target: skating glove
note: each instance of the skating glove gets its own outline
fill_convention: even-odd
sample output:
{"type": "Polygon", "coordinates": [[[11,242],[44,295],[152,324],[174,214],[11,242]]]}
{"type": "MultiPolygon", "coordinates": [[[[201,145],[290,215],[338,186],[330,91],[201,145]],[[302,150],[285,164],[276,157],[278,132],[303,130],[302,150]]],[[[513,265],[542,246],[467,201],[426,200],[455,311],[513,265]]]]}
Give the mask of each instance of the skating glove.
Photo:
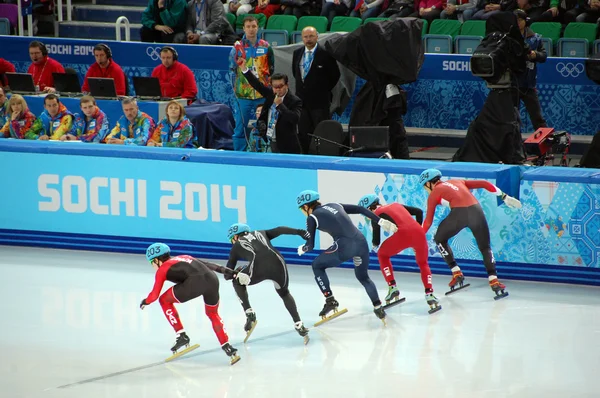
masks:
{"type": "Polygon", "coordinates": [[[377,224],[387,232],[395,233],[398,229],[396,225],[393,223],[385,219],[381,218],[380,219],[377,224]]]}
{"type": "Polygon", "coordinates": [[[508,206],[512,208],[521,208],[522,206],[521,202],[519,200],[504,193],[502,195],[502,199],[506,204],[508,206]]]}
{"type": "Polygon", "coordinates": [[[140,304],[140,309],[143,310],[148,304],[146,303],[146,299],[143,299],[140,304]]]}
{"type": "Polygon", "coordinates": [[[236,279],[238,280],[239,284],[244,286],[249,284],[251,280],[250,276],[244,273],[241,272],[236,275],[236,279]]]}
{"type": "Polygon", "coordinates": [[[299,256],[302,256],[305,252],[306,254],[306,252],[305,248],[306,249],[305,245],[300,245],[297,250],[299,256]]]}

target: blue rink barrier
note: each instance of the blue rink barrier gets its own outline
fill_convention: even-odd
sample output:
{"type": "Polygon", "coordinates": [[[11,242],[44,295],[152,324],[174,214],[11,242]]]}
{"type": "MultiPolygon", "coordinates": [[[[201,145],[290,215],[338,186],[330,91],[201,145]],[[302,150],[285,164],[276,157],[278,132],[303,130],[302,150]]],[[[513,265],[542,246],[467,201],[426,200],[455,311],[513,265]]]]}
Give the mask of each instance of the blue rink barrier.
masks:
{"type": "MultiPolygon", "coordinates": [[[[267,229],[282,225],[303,229],[306,220],[295,204],[296,194],[305,189],[318,190],[324,202],[356,203],[364,193],[377,193],[383,203],[398,202],[425,209],[428,195],[418,183],[418,176],[424,168],[439,167],[445,177],[487,179],[511,195],[520,197],[524,207],[520,210],[510,209],[485,190],[474,190],[490,224],[492,246],[501,278],[600,285],[599,233],[600,217],[600,170],[581,170],[557,168],[524,168],[508,165],[387,160],[244,153],[163,148],[136,148],[2,139],[0,143],[0,165],[6,172],[2,174],[3,193],[0,197],[0,244],[143,254],[147,246],[156,241],[165,241],[176,251],[213,259],[226,259],[230,248],[225,235],[234,222],[246,222],[254,229],[267,229]]],[[[480,254],[469,230],[463,230],[451,242],[456,258],[468,276],[485,276],[480,254]]],[[[315,252],[298,257],[295,249],[304,241],[295,236],[280,237],[274,242],[289,263],[310,264],[316,255],[333,243],[327,235],[317,234],[315,252]]],[[[441,220],[449,210],[438,206],[428,237],[431,269],[435,273],[449,275],[449,270],[439,255],[432,238],[441,220]]],[[[397,270],[417,272],[411,249],[392,259],[397,270]]],[[[362,217],[351,216],[358,227],[370,242],[371,228],[362,217]]],[[[378,268],[376,256],[372,255],[371,268],[378,268]]]]}
{"type": "MultiPolygon", "coordinates": [[[[454,54],[427,54],[417,81],[404,87],[408,93],[408,112],[404,117],[405,125],[410,127],[466,130],[482,108],[489,91],[483,80],[472,76],[470,69],[470,56],[454,54]]],[[[596,100],[600,95],[600,87],[587,78],[585,70],[585,60],[581,58],[549,58],[546,62],[538,65],[538,76],[537,87],[543,113],[548,125],[558,130],[564,130],[576,135],[594,135],[600,125],[600,103],[596,100]]],[[[228,57],[231,47],[187,45],[175,45],[179,55],[179,60],[189,66],[195,76],[199,92],[198,97],[209,101],[220,102],[233,108],[237,107],[232,88],[228,57]]],[[[160,45],[147,43],[104,41],[110,46],[115,60],[123,69],[129,79],[130,92],[134,93],[132,77],[137,76],[150,76],[153,70],[160,62],[160,45]]],[[[44,38],[49,54],[65,66],[76,70],[81,80],[94,60],[93,49],[98,40],[87,40],[44,38]]],[[[32,38],[12,36],[0,36],[0,45],[2,57],[14,63],[18,72],[26,72],[31,63],[28,53],[28,44],[32,38]]],[[[524,131],[533,131],[525,109],[521,106],[521,117],[524,122],[524,131]]],[[[348,123],[353,100],[339,118],[341,123],[348,123]]],[[[360,78],[357,83],[357,90],[364,83],[360,78]]],[[[276,64],[274,71],[279,72],[276,64]]]]}

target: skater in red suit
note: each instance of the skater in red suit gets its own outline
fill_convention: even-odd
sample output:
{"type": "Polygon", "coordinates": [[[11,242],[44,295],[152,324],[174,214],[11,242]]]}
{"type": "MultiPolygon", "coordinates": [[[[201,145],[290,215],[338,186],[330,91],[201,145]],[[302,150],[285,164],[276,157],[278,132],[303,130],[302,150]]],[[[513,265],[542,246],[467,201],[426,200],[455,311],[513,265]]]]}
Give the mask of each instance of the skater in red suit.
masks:
{"type": "Polygon", "coordinates": [[[456,262],[451,249],[447,241],[456,235],[467,226],[472,231],[479,249],[482,254],[485,267],[488,274],[489,285],[496,294],[496,298],[504,297],[509,294],[504,292],[506,287],[498,280],[496,271],[495,260],[491,249],[489,229],[482,207],[470,191],[472,189],[482,188],[499,196],[509,207],[520,208],[521,204],[518,200],[504,193],[496,186],[484,180],[464,180],[454,179],[446,181],[441,181],[442,173],[436,169],[427,169],[420,174],[419,182],[429,193],[427,208],[427,216],[423,226],[424,233],[428,231],[432,223],[436,206],[442,205],[452,208],[449,214],[439,225],[434,239],[440,253],[452,271],[453,275],[449,285],[452,293],[457,286],[463,287],[464,276],[456,262]]]}
{"type": "Polygon", "coordinates": [[[381,270],[389,288],[388,293],[385,299],[387,303],[400,296],[394,276],[390,258],[408,248],[412,248],[415,252],[415,259],[420,271],[422,282],[425,289],[425,298],[433,313],[441,308],[439,301],[433,294],[432,277],[428,262],[428,247],[426,238],[421,225],[423,218],[423,211],[418,208],[403,205],[399,203],[393,203],[386,205],[381,205],[377,196],[373,194],[367,194],[360,199],[359,205],[368,209],[380,217],[394,223],[398,227],[398,231],[389,237],[380,245],[381,239],[381,231],[379,225],[372,223],[373,235],[373,250],[377,252],[381,270]]]}
{"type": "Polygon", "coordinates": [[[230,345],[228,336],[223,326],[223,322],[218,313],[219,299],[219,281],[214,271],[230,275],[243,285],[250,282],[249,276],[212,263],[199,260],[187,255],[171,257],[170,248],[164,243],[155,243],[147,248],[146,257],[156,270],[154,287],[148,296],[140,303],[140,308],[143,309],[158,299],[165,316],[177,334],[176,344],[170,349],[175,354],[181,347],[189,346],[190,339],[185,332],[178,313],[173,303],[183,303],[200,296],[204,296],[206,314],[210,320],[214,331],[222,348],[231,360],[231,365],[240,360],[236,349],[230,345]],[[160,295],[165,280],[176,284],[160,295]]]}

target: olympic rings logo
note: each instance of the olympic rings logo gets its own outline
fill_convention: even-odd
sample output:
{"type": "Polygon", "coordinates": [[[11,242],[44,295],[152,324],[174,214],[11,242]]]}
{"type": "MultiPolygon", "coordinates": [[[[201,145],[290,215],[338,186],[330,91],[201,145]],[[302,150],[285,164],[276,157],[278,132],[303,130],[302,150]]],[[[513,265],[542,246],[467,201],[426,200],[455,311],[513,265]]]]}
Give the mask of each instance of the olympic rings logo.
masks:
{"type": "Polygon", "coordinates": [[[559,62],[556,66],[556,71],[564,77],[571,77],[575,78],[584,72],[585,69],[583,63],[567,63],[559,62]]]}
{"type": "Polygon", "coordinates": [[[160,59],[160,53],[161,47],[147,47],[146,52],[147,55],[154,61],[156,61],[160,59]]]}

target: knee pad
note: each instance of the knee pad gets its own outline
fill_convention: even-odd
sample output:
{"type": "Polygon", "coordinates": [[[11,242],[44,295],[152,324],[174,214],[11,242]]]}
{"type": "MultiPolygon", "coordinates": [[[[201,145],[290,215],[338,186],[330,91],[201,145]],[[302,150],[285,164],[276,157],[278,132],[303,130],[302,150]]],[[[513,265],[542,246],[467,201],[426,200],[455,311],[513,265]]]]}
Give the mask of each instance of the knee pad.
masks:
{"type": "Polygon", "coordinates": [[[289,292],[288,288],[281,288],[276,290],[279,296],[282,298],[286,297],[289,293],[289,292]]]}
{"type": "Polygon", "coordinates": [[[160,305],[163,306],[166,304],[178,302],[175,297],[173,293],[173,288],[170,288],[164,293],[160,296],[158,300],[160,305]]]}

